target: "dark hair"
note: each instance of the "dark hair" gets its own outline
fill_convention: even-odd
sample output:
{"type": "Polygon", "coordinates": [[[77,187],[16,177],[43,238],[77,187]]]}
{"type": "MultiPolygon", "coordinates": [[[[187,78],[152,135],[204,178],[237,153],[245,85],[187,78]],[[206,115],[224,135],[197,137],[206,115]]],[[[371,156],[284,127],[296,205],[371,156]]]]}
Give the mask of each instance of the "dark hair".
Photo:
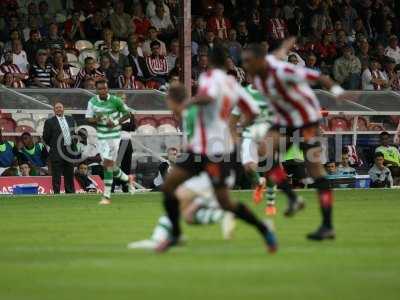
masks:
{"type": "Polygon", "coordinates": [[[155,46],[159,46],[160,47],[161,46],[160,42],[156,41],[152,41],[150,44],[150,49],[151,49],[155,46]]]}
{"type": "Polygon", "coordinates": [[[88,166],[88,164],[84,161],[80,162],[79,162],[78,166],[78,170],[80,166],[83,165],[88,166]]]}
{"type": "Polygon", "coordinates": [[[168,91],[168,98],[177,103],[182,103],[186,100],[187,96],[187,94],[186,89],[184,85],[179,83],[180,84],[175,84],[171,85],[168,91]]]}
{"type": "Polygon", "coordinates": [[[335,164],[336,167],[336,162],[332,161],[329,161],[325,163],[325,167],[326,167],[330,164],[335,164]]]}
{"type": "Polygon", "coordinates": [[[94,58],[90,56],[86,57],[84,60],[84,64],[86,64],[90,61],[88,60],[94,60],[94,58]]]}
{"type": "Polygon", "coordinates": [[[380,138],[387,136],[391,136],[390,135],[387,131],[384,131],[380,133],[380,138]]]}
{"type": "Polygon", "coordinates": [[[21,138],[23,138],[25,136],[31,137],[31,134],[28,132],[24,132],[21,134],[21,138]]]}
{"type": "Polygon", "coordinates": [[[178,149],[175,147],[170,147],[167,149],[167,153],[168,152],[172,150],[178,152],[178,149]]]}
{"type": "Polygon", "coordinates": [[[377,157],[381,157],[384,158],[384,154],[381,152],[376,152],[374,156],[374,159],[379,158],[377,157]]]}
{"type": "Polygon", "coordinates": [[[212,50],[209,55],[209,58],[212,65],[216,67],[220,67],[220,68],[224,67],[227,59],[229,55],[228,52],[227,48],[221,45],[216,45],[212,50]]]}
{"type": "Polygon", "coordinates": [[[253,54],[256,58],[264,58],[266,54],[265,49],[259,44],[249,44],[245,49],[245,51],[248,51],[253,54]]]}
{"type": "Polygon", "coordinates": [[[148,28],[148,32],[149,31],[153,29],[156,31],[157,31],[157,28],[153,26],[151,26],[148,28]]]}
{"type": "Polygon", "coordinates": [[[101,79],[95,82],[95,86],[98,87],[98,85],[103,84],[108,84],[108,81],[105,79],[101,79]]]}

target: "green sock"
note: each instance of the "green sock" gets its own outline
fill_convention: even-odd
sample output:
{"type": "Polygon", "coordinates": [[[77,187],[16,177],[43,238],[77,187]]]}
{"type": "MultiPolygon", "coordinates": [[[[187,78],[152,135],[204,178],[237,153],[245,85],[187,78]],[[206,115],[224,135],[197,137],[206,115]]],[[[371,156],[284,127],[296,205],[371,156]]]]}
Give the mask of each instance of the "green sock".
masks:
{"type": "Polygon", "coordinates": [[[275,190],[275,185],[271,180],[267,180],[267,201],[270,202],[274,202],[276,197],[275,190]]]}
{"type": "Polygon", "coordinates": [[[253,171],[255,170],[250,170],[248,173],[249,176],[251,181],[252,186],[254,186],[259,185],[260,177],[258,173],[259,172],[253,171]]]}
{"type": "Polygon", "coordinates": [[[103,195],[104,197],[109,199],[111,196],[111,189],[113,181],[113,173],[111,170],[105,169],[104,172],[104,182],[105,186],[103,195]]]}
{"type": "Polygon", "coordinates": [[[224,211],[220,209],[214,208],[199,208],[195,213],[194,220],[196,224],[212,224],[217,223],[222,220],[222,219],[224,215],[224,211]]]}
{"type": "Polygon", "coordinates": [[[128,175],[125,174],[119,167],[115,167],[113,171],[113,177],[120,180],[124,182],[127,182],[129,178],[128,175]]]}

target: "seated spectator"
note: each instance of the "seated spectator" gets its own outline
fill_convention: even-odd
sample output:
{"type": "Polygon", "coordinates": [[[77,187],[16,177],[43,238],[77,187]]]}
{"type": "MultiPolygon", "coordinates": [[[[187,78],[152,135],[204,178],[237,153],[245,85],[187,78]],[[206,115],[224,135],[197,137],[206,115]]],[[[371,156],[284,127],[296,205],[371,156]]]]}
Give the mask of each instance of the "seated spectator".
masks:
{"type": "Polygon", "coordinates": [[[281,10],[279,6],[274,6],[272,9],[272,15],[270,19],[268,19],[267,24],[267,33],[269,40],[268,40],[270,44],[274,47],[278,46],[282,40],[286,38],[288,34],[286,21],[282,18],[281,10]]]}
{"type": "Polygon", "coordinates": [[[98,51],[101,56],[107,53],[112,47],[113,37],[114,35],[111,29],[109,28],[105,28],[103,31],[102,36],[103,34],[103,39],[102,41],[98,41],[97,48],[98,51]]]}
{"type": "Polygon", "coordinates": [[[84,23],[80,20],[81,14],[80,16],[80,12],[76,10],[72,12],[72,16],[65,22],[64,27],[64,33],[66,38],[71,41],[81,40],[85,40],[86,39],[85,28],[84,23]]]}
{"type": "Polygon", "coordinates": [[[167,160],[162,161],[159,166],[157,175],[153,182],[156,191],[157,190],[161,190],[163,184],[166,176],[171,169],[171,167],[176,161],[178,150],[172,147],[167,150],[167,160]]]}
{"type": "Polygon", "coordinates": [[[169,7],[165,4],[164,0],[149,0],[146,8],[146,14],[149,19],[150,19],[156,15],[156,9],[157,5],[163,5],[165,12],[166,15],[170,16],[170,12],[169,7]]]}
{"type": "Polygon", "coordinates": [[[387,47],[390,42],[390,37],[392,37],[394,33],[393,30],[393,25],[391,21],[390,20],[386,20],[385,22],[384,20],[383,32],[379,32],[377,38],[378,41],[384,45],[384,47],[387,47]]]}
{"type": "Polygon", "coordinates": [[[343,147],[342,153],[344,153],[348,155],[349,163],[350,166],[355,168],[360,167],[364,165],[364,163],[361,156],[355,145],[348,145],[343,147]]]}
{"type": "Polygon", "coordinates": [[[363,39],[360,44],[360,48],[357,55],[361,63],[361,70],[363,71],[369,67],[371,63],[371,59],[370,46],[367,40],[368,39],[363,39]]]}
{"type": "Polygon", "coordinates": [[[381,90],[385,89],[389,87],[388,80],[385,75],[380,69],[380,64],[374,59],[372,59],[369,68],[365,69],[363,73],[362,74],[362,89],[365,90],[381,90]]]}
{"type": "Polygon", "coordinates": [[[251,41],[250,42],[250,37],[246,22],[245,20],[240,20],[237,25],[237,41],[243,46],[241,47],[246,47],[251,41]]]}
{"type": "Polygon", "coordinates": [[[30,79],[30,84],[35,87],[45,88],[49,88],[52,87],[51,76],[52,71],[52,67],[51,65],[46,63],[47,61],[48,56],[47,55],[47,51],[43,49],[39,49],[36,56],[36,63],[31,66],[30,71],[29,77],[30,79]]]}
{"type": "Polygon", "coordinates": [[[23,50],[22,46],[22,42],[19,40],[15,40],[12,45],[13,63],[18,66],[22,73],[28,74],[28,67],[29,65],[26,52],[23,50]]]}
{"type": "Polygon", "coordinates": [[[144,40],[149,29],[151,27],[151,23],[144,13],[143,7],[141,3],[139,2],[134,4],[132,20],[132,25],[135,29],[135,34],[142,40],[144,40]]]}
{"type": "Polygon", "coordinates": [[[388,57],[384,63],[385,67],[385,71],[384,72],[385,76],[388,80],[388,85],[392,91],[400,91],[400,72],[395,69],[396,65],[395,61],[388,57]]]}
{"type": "Polygon", "coordinates": [[[349,155],[347,153],[343,153],[341,162],[339,165],[337,170],[340,176],[350,177],[354,177],[357,175],[356,170],[352,167],[350,165],[349,155]]]}
{"type": "Polygon", "coordinates": [[[203,45],[207,46],[208,50],[211,51],[214,47],[217,41],[217,39],[213,31],[207,31],[206,34],[205,40],[205,44],[203,45]]]}
{"type": "Polygon", "coordinates": [[[92,16],[86,19],[84,23],[85,27],[86,38],[93,43],[97,41],[102,39],[103,30],[105,26],[105,22],[104,17],[101,11],[97,10],[92,16]]]}
{"type": "Polygon", "coordinates": [[[321,66],[325,65],[329,68],[333,65],[334,59],[335,59],[337,55],[336,46],[334,42],[333,41],[333,31],[328,30],[324,32],[323,36],[322,41],[316,44],[314,53],[319,57],[319,59],[321,66]]]}
{"type": "Polygon", "coordinates": [[[400,48],[398,45],[398,39],[396,35],[392,35],[389,39],[389,44],[386,48],[384,54],[389,57],[393,59],[395,61],[396,65],[400,64],[400,48]]]}
{"type": "Polygon", "coordinates": [[[199,77],[200,77],[201,73],[206,72],[208,71],[209,65],[208,55],[204,55],[204,54],[200,56],[199,59],[198,65],[194,66],[192,69],[192,77],[193,83],[196,87],[197,86],[199,77]]]}
{"type": "Polygon", "coordinates": [[[345,31],[346,30],[341,29],[336,32],[336,46],[337,52],[343,52],[345,46],[350,46],[350,43],[347,35],[345,31]]]}
{"type": "Polygon", "coordinates": [[[203,17],[200,16],[195,19],[193,23],[192,37],[192,41],[196,42],[199,45],[203,44],[205,42],[206,26],[206,22],[205,22],[203,17]]]}
{"type": "Polygon", "coordinates": [[[327,162],[325,165],[325,169],[327,173],[327,178],[334,179],[338,177],[339,175],[339,171],[338,173],[336,162],[327,162]]]}
{"type": "Polygon", "coordinates": [[[215,11],[215,15],[209,18],[208,22],[207,23],[207,27],[208,31],[212,31],[216,37],[217,37],[222,40],[227,40],[228,36],[228,32],[231,28],[231,22],[228,18],[224,17],[224,5],[221,3],[217,3],[216,6],[215,11]]]}
{"type": "Polygon", "coordinates": [[[126,46],[122,49],[122,53],[126,56],[130,55],[129,54],[129,46],[132,45],[136,45],[136,49],[139,56],[143,56],[142,43],[141,39],[135,34],[133,33],[129,35],[126,46]]]}
{"type": "Polygon", "coordinates": [[[171,71],[168,77],[168,81],[163,85],[159,87],[159,90],[165,93],[167,93],[171,85],[179,83],[180,81],[179,73],[172,71],[171,71]]]}
{"type": "Polygon", "coordinates": [[[154,27],[150,27],[148,33],[148,39],[144,42],[142,47],[143,53],[146,57],[147,56],[151,55],[151,49],[150,44],[155,41],[157,41],[160,45],[160,55],[161,55],[165,56],[167,53],[165,43],[158,39],[158,33],[156,28],[154,27]]]}
{"type": "Polygon", "coordinates": [[[380,141],[381,145],[375,149],[375,153],[381,153],[384,157],[384,165],[390,167],[399,167],[400,165],[400,155],[399,151],[396,147],[391,145],[391,138],[389,133],[387,132],[382,132],[380,135],[380,141]]]}
{"type": "Polygon", "coordinates": [[[30,38],[30,32],[33,31],[37,31],[39,34],[39,38],[42,39],[42,34],[40,31],[39,25],[36,20],[36,19],[33,18],[29,20],[29,22],[23,30],[23,39],[26,43],[30,38]]]}
{"type": "Polygon", "coordinates": [[[95,90],[96,88],[96,81],[95,79],[91,77],[87,77],[87,79],[86,77],[83,83],[83,89],[90,90],[95,90]]]}
{"type": "Polygon", "coordinates": [[[119,74],[117,70],[111,66],[111,60],[109,56],[103,55],[105,56],[101,56],[100,61],[100,66],[98,69],[99,73],[100,72],[104,75],[108,82],[108,86],[111,88],[117,88],[118,86],[117,81],[119,74]]]}
{"type": "Polygon", "coordinates": [[[32,170],[30,164],[28,162],[24,162],[19,165],[19,176],[36,176],[35,172],[33,171],[32,170]]]}
{"type": "Polygon", "coordinates": [[[355,22],[358,17],[358,15],[356,11],[350,4],[344,3],[342,7],[341,21],[343,28],[347,33],[350,33],[354,27],[355,22]]]}
{"type": "Polygon", "coordinates": [[[92,57],[86,57],[84,62],[84,66],[80,71],[76,77],[76,79],[74,87],[76,88],[83,87],[83,84],[86,79],[91,78],[95,81],[102,79],[105,77],[104,73],[103,73],[96,68],[95,61],[92,57]]]}
{"type": "Polygon", "coordinates": [[[95,181],[90,178],[88,170],[88,166],[86,163],[82,162],[80,163],[79,163],[78,167],[75,172],[75,178],[78,182],[80,186],[85,192],[92,193],[96,193],[97,191],[97,186],[95,181]]]}
{"type": "Polygon", "coordinates": [[[323,1],[324,2],[321,2],[320,6],[316,13],[315,13],[311,19],[311,24],[310,22],[311,27],[313,30],[313,32],[321,33],[325,31],[325,30],[329,30],[333,28],[333,24],[332,20],[330,16],[329,6],[327,2],[323,1]]]}
{"type": "Polygon", "coordinates": [[[16,77],[11,73],[6,72],[5,74],[4,72],[4,76],[0,76],[3,77],[1,81],[0,79],[1,84],[8,88],[25,88],[25,83],[16,77]]]}
{"type": "Polygon", "coordinates": [[[382,153],[378,152],[376,154],[375,152],[374,164],[372,168],[370,169],[368,173],[370,177],[371,181],[370,187],[375,188],[380,188],[389,187],[389,188],[393,186],[393,180],[392,175],[390,169],[385,166],[384,163],[384,156],[382,153]]]}
{"type": "Polygon", "coordinates": [[[132,66],[128,65],[127,64],[124,68],[124,72],[118,78],[118,88],[125,89],[139,89],[139,86],[134,75],[133,76],[133,71],[132,66]]]}
{"type": "Polygon", "coordinates": [[[172,40],[169,49],[170,47],[170,50],[166,57],[168,64],[168,69],[171,70],[175,67],[176,59],[178,58],[179,54],[179,40],[177,39],[173,39],[175,40],[172,40]]]}
{"type": "Polygon", "coordinates": [[[74,85],[75,81],[72,77],[70,66],[66,63],[64,55],[60,52],[56,52],[53,59],[54,61],[52,69],[51,78],[53,87],[58,88],[70,88],[74,85]]]}
{"type": "Polygon", "coordinates": [[[110,19],[111,30],[113,31],[116,38],[121,39],[127,39],[132,30],[131,21],[131,16],[128,14],[124,12],[124,3],[121,1],[116,1],[114,7],[114,12],[111,14],[110,19]]]}
{"type": "Polygon", "coordinates": [[[49,6],[47,2],[43,0],[39,2],[39,16],[40,24],[44,27],[46,28],[55,20],[49,11],[49,6]]]}
{"type": "Polygon", "coordinates": [[[56,23],[52,23],[49,27],[49,31],[46,41],[45,39],[46,47],[52,51],[55,50],[64,50],[65,46],[65,42],[63,38],[59,35],[59,31],[58,26],[56,23]]]}
{"type": "Polygon", "coordinates": [[[161,84],[165,84],[169,70],[168,69],[168,64],[166,59],[165,56],[164,56],[160,54],[160,50],[161,44],[157,41],[153,41],[151,44],[151,48],[152,54],[146,58],[147,67],[149,71],[152,78],[161,84]]]}
{"type": "Polygon", "coordinates": [[[157,30],[163,34],[173,32],[174,28],[174,26],[170,18],[170,16],[165,13],[165,10],[162,4],[156,6],[156,14],[150,19],[152,26],[156,28],[157,30]]]}
{"type": "Polygon", "coordinates": [[[241,44],[237,41],[237,33],[235,29],[230,29],[229,32],[228,36],[228,40],[226,41],[225,45],[228,50],[231,57],[236,65],[239,65],[241,62],[242,48],[241,44]]]}
{"type": "Polygon", "coordinates": [[[27,57],[29,64],[33,64],[35,60],[36,54],[39,49],[43,49],[47,46],[46,45],[44,41],[42,41],[40,34],[38,30],[31,30],[30,33],[30,37],[28,41],[26,43],[24,48],[25,48],[27,55],[27,57]]]}
{"type": "Polygon", "coordinates": [[[89,167],[89,173],[93,175],[98,175],[103,179],[103,168],[101,164],[102,161],[96,143],[92,142],[89,142],[88,135],[88,131],[84,128],[80,128],[77,134],[78,134],[79,140],[77,144],[77,150],[79,154],[79,159],[89,167]]]}
{"type": "Polygon", "coordinates": [[[124,68],[128,63],[126,56],[121,53],[120,41],[119,40],[115,40],[112,42],[112,46],[111,50],[106,53],[105,56],[109,56],[111,64],[111,68],[115,70],[118,74],[122,73],[124,68]]]}
{"type": "Polygon", "coordinates": [[[4,140],[1,129],[0,130],[0,175],[4,175],[3,174],[6,170],[14,165],[17,160],[18,150],[14,142],[4,140]]]}
{"type": "Polygon", "coordinates": [[[132,41],[130,41],[128,45],[129,53],[127,57],[128,59],[128,63],[131,67],[132,65],[133,73],[133,74],[137,80],[142,82],[143,84],[150,76],[147,66],[146,61],[146,60],[143,56],[139,55],[138,50],[138,42],[132,41]]]}
{"type": "Polygon", "coordinates": [[[354,55],[351,47],[345,46],[343,49],[343,55],[334,61],[333,74],[335,80],[344,88],[350,90],[355,90],[359,88],[360,83],[361,63],[359,59],[354,55]]]}
{"type": "Polygon", "coordinates": [[[22,38],[19,30],[12,30],[10,33],[10,37],[9,41],[6,42],[4,46],[4,50],[7,51],[11,51],[12,49],[12,45],[14,41],[22,41],[22,38]]]}
{"type": "Polygon", "coordinates": [[[13,62],[13,56],[11,52],[6,52],[4,55],[4,63],[0,65],[0,77],[4,74],[8,73],[12,75],[13,77],[13,82],[15,82],[17,86],[15,87],[20,87],[24,85],[23,81],[27,80],[29,76],[28,75],[27,73],[23,73],[19,67],[15,64],[13,62]]]}
{"type": "Polygon", "coordinates": [[[320,71],[320,69],[317,65],[317,58],[314,53],[309,53],[311,54],[308,54],[305,64],[306,67],[310,69],[317,70],[315,71],[320,71]]]}
{"type": "Polygon", "coordinates": [[[228,57],[226,61],[227,70],[227,74],[228,74],[234,77],[238,83],[243,84],[246,82],[246,75],[244,70],[240,67],[236,66],[232,58],[230,57],[228,57]]]}
{"type": "Polygon", "coordinates": [[[29,163],[30,169],[36,173],[43,175],[48,173],[47,162],[49,154],[45,145],[39,142],[34,143],[33,138],[29,132],[24,132],[21,136],[22,143],[23,145],[19,151],[20,155],[20,162],[24,162],[29,163]]]}
{"type": "Polygon", "coordinates": [[[295,65],[298,65],[299,63],[297,56],[294,54],[290,54],[288,57],[288,62],[295,65]]]}

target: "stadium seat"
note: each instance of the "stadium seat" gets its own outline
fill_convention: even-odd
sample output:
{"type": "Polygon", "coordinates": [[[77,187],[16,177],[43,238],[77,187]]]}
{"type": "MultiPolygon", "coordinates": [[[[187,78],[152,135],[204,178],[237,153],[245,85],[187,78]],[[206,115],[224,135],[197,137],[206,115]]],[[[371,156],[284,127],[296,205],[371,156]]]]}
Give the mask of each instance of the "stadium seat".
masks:
{"type": "Polygon", "coordinates": [[[0,118],[0,127],[2,132],[14,132],[16,127],[16,121],[11,118],[0,118]]]}
{"type": "Polygon", "coordinates": [[[97,61],[98,58],[98,54],[96,50],[84,50],[80,53],[79,57],[79,61],[82,65],[84,64],[84,60],[88,57],[92,57],[93,58],[97,61]]]}
{"type": "Polygon", "coordinates": [[[159,127],[158,126],[158,122],[154,117],[148,116],[144,116],[146,117],[139,118],[137,119],[137,123],[138,127],[145,125],[150,125],[155,128],[159,127]]]}
{"type": "Polygon", "coordinates": [[[331,131],[348,131],[349,129],[349,125],[346,119],[341,117],[333,117],[329,122],[329,126],[331,131]]]}
{"type": "Polygon", "coordinates": [[[101,45],[105,42],[103,40],[99,40],[98,42],[97,40],[94,44],[94,49],[99,50],[100,45],[101,45]]]}
{"type": "Polygon", "coordinates": [[[143,124],[145,125],[141,125],[136,129],[136,133],[138,134],[149,135],[153,135],[157,134],[157,129],[153,126],[149,124],[143,124]]]}
{"type": "Polygon", "coordinates": [[[156,81],[152,80],[150,80],[146,82],[146,88],[149,89],[159,89],[160,85],[160,83],[156,81]]]}
{"type": "Polygon", "coordinates": [[[177,133],[177,128],[174,126],[170,124],[161,124],[157,129],[158,133],[161,134],[170,134],[177,133]]]}
{"type": "Polygon", "coordinates": [[[179,126],[178,122],[174,117],[170,116],[167,116],[165,117],[160,118],[159,117],[158,122],[160,126],[163,125],[168,124],[176,128],[177,127],[179,126]]]}
{"type": "Polygon", "coordinates": [[[75,42],[75,48],[81,52],[81,51],[90,49],[94,49],[94,48],[93,44],[89,41],[85,40],[79,40],[75,42]]]}
{"type": "Polygon", "coordinates": [[[127,42],[125,41],[120,41],[120,49],[121,51],[125,48],[127,47],[127,42]]]}
{"type": "Polygon", "coordinates": [[[71,52],[67,52],[66,54],[68,63],[74,62],[78,62],[78,58],[75,54],[71,52]]]}
{"type": "Polygon", "coordinates": [[[17,121],[17,126],[25,126],[33,128],[36,128],[36,124],[35,120],[31,119],[22,119],[17,121]]]}
{"type": "Polygon", "coordinates": [[[15,127],[15,132],[19,133],[28,132],[34,132],[34,129],[32,127],[23,125],[19,125],[15,127]]]}

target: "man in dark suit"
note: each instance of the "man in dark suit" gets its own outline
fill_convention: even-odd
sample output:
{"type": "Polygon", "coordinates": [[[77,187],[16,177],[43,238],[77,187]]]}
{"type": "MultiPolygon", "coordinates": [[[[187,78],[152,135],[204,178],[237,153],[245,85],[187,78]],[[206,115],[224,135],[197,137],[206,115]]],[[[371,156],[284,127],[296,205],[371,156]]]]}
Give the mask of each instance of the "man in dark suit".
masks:
{"type": "Polygon", "coordinates": [[[50,157],[50,165],[52,177],[52,184],[54,193],[59,195],[60,191],[61,175],[64,175],[64,185],[66,193],[75,193],[74,182],[74,171],[73,159],[76,154],[76,145],[73,139],[73,131],[75,126],[75,122],[71,116],[64,116],[64,108],[62,103],[59,102],[54,105],[54,111],[55,115],[45,121],[43,133],[43,140],[50,148],[49,159],[50,157]]]}
{"type": "Polygon", "coordinates": [[[139,44],[135,41],[131,41],[130,39],[128,46],[129,51],[128,60],[128,64],[132,66],[133,71],[133,75],[134,75],[136,79],[144,83],[151,77],[150,74],[149,70],[148,70],[145,58],[141,56],[139,56],[137,49],[139,44]]]}

